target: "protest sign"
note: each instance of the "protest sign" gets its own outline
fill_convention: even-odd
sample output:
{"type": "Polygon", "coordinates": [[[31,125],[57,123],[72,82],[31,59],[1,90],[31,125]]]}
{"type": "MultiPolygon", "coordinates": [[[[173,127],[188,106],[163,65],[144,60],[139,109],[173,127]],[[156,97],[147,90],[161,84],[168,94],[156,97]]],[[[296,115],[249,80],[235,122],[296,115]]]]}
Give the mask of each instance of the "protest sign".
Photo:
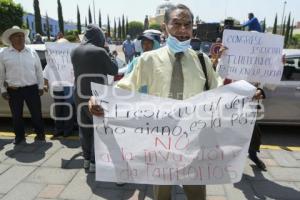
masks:
{"type": "Polygon", "coordinates": [[[72,50],[78,46],[78,44],[72,43],[47,43],[45,44],[46,48],[46,56],[47,64],[53,75],[54,75],[57,82],[64,82],[64,84],[68,83],[67,84],[72,86],[74,83],[74,73],[70,55],[72,50]]]}
{"type": "Polygon", "coordinates": [[[227,47],[228,49],[222,56],[219,63],[218,72],[222,78],[226,78],[236,80],[246,80],[251,82],[270,83],[278,83],[281,79],[283,71],[282,55],[282,51],[284,40],[283,36],[266,33],[251,32],[231,30],[224,30],[223,37],[223,45],[227,47]]]}
{"type": "Polygon", "coordinates": [[[101,181],[137,183],[168,185],[178,184],[191,185],[214,184],[232,183],[240,180],[242,175],[256,117],[256,111],[255,106],[248,106],[257,88],[244,81],[239,81],[232,84],[213,90],[205,92],[183,101],[152,96],[144,94],[136,94],[129,91],[107,86],[92,83],[92,91],[97,101],[105,110],[105,118],[93,117],[94,127],[96,170],[96,180],[101,181]]]}

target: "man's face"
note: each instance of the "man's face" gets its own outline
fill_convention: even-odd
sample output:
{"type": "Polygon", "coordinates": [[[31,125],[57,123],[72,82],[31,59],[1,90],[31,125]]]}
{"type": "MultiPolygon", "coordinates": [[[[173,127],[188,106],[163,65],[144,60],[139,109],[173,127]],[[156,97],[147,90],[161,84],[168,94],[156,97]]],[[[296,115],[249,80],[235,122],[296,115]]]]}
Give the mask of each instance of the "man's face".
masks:
{"type": "Polygon", "coordinates": [[[192,36],[192,26],[193,28],[192,21],[192,17],[188,11],[181,9],[175,9],[170,15],[170,19],[168,23],[166,24],[165,25],[166,34],[170,34],[174,37],[175,37],[180,41],[184,41],[189,40],[192,36]]]}
{"type": "Polygon", "coordinates": [[[153,50],[153,41],[147,39],[143,39],[142,42],[142,47],[144,52],[150,51],[153,50]]]}
{"type": "Polygon", "coordinates": [[[21,47],[25,45],[25,37],[24,33],[19,32],[21,33],[16,33],[11,35],[10,38],[9,38],[12,44],[12,46],[21,46],[21,47]]]}

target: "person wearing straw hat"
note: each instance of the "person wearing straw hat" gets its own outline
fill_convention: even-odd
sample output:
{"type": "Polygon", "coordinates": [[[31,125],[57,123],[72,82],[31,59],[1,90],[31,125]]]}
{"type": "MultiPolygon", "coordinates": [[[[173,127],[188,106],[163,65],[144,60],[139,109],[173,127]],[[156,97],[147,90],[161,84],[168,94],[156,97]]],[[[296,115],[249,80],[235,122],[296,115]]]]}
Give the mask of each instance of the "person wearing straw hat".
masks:
{"type": "Polygon", "coordinates": [[[26,141],[25,136],[23,117],[23,111],[24,101],[25,101],[30,112],[32,121],[36,134],[35,140],[45,141],[44,129],[41,111],[41,101],[40,97],[43,93],[43,77],[42,68],[38,54],[32,49],[25,46],[25,38],[28,38],[29,31],[21,29],[17,26],[13,26],[12,28],[6,30],[1,36],[3,44],[9,46],[3,50],[0,55],[0,86],[2,97],[7,100],[12,114],[15,136],[14,144],[16,145],[26,141]]]}

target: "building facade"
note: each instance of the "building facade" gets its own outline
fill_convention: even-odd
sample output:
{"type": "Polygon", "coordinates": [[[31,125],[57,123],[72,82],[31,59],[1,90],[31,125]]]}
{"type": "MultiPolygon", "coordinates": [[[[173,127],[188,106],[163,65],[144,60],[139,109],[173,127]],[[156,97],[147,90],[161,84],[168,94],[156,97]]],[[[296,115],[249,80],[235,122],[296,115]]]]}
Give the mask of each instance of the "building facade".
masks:
{"type": "MultiPolygon", "coordinates": [[[[35,15],[30,13],[28,13],[23,16],[24,25],[25,24],[27,24],[27,19],[28,21],[30,32],[30,38],[33,39],[36,33],[35,26],[35,15]]],[[[56,35],[60,32],[59,27],[58,20],[48,17],[49,20],[50,34],[52,37],[56,37],[56,35]]],[[[65,22],[64,25],[64,30],[67,31],[77,30],[77,25],[72,23],[69,23],[65,22]]],[[[45,34],[46,34],[47,31],[46,18],[45,16],[42,16],[42,29],[45,34]]]]}
{"type": "Polygon", "coordinates": [[[169,7],[173,5],[169,0],[163,0],[163,3],[157,6],[155,16],[149,18],[149,23],[151,24],[155,23],[160,24],[162,24],[164,20],[164,16],[165,12],[169,7]]]}

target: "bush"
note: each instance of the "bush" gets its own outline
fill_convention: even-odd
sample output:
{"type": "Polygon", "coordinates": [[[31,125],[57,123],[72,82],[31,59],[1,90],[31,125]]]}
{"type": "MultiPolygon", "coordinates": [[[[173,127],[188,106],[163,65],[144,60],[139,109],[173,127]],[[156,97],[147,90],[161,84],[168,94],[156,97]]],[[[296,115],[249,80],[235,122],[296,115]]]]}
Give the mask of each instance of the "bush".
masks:
{"type": "Polygon", "coordinates": [[[66,35],[65,38],[66,39],[71,42],[77,42],[77,36],[75,35],[66,35]]]}
{"type": "Polygon", "coordinates": [[[23,14],[23,9],[20,4],[17,4],[12,1],[14,0],[0,0],[0,34],[2,34],[6,29],[10,28],[15,25],[22,27],[23,23],[23,18],[22,20],[23,14]]]}

